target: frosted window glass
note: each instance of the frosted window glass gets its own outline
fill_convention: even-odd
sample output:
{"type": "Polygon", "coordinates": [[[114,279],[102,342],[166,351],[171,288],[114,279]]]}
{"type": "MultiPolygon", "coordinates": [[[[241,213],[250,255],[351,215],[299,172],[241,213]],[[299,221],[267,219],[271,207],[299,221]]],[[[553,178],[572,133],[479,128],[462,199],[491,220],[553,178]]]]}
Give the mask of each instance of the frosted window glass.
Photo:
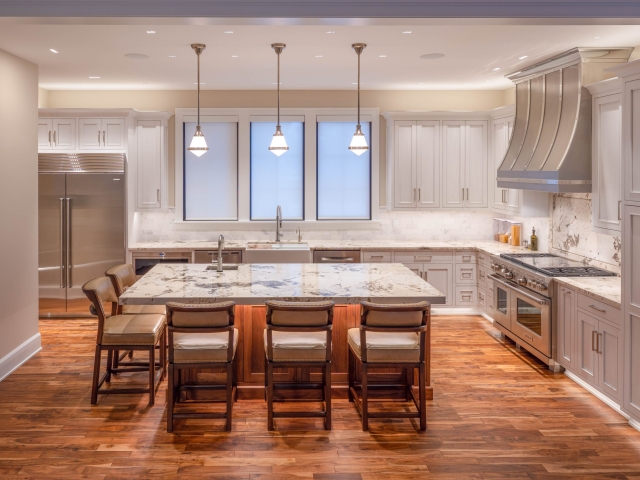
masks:
{"type": "Polygon", "coordinates": [[[196,122],[186,122],[184,126],[184,220],[238,220],[237,198],[238,159],[237,122],[202,122],[201,127],[209,150],[200,157],[187,150],[189,146],[196,127],[196,122]]]}
{"type": "Polygon", "coordinates": [[[276,122],[251,122],[251,220],[264,220],[275,219],[277,205],[281,206],[284,220],[303,220],[304,139],[303,135],[304,127],[303,122],[281,122],[282,131],[290,149],[278,157],[268,149],[275,131],[276,122]]]}
{"type": "MultiPolygon", "coordinates": [[[[371,150],[366,152],[359,156],[352,152],[348,148],[356,128],[356,122],[319,122],[317,129],[317,215],[319,220],[326,219],[371,219],[371,150]]],[[[367,143],[371,149],[370,124],[366,122],[361,124],[367,143]]]]}

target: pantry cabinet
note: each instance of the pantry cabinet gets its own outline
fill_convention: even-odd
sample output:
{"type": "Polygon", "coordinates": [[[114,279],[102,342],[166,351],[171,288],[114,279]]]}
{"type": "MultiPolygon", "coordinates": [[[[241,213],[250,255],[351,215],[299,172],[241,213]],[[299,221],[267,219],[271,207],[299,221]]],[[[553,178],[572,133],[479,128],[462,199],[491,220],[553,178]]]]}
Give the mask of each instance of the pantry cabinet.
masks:
{"type": "Polygon", "coordinates": [[[624,175],[624,181],[623,185],[624,195],[624,200],[632,202],[640,202],[640,142],[637,141],[640,139],[640,78],[625,83],[625,90],[624,95],[625,99],[624,118],[624,165],[623,169],[624,175]]]}
{"type": "Polygon", "coordinates": [[[623,210],[624,221],[623,226],[623,240],[624,250],[622,270],[623,302],[623,328],[625,333],[624,358],[624,389],[623,409],[640,422],[640,286],[640,205],[626,204],[623,210]]]}
{"type": "Polygon", "coordinates": [[[162,154],[163,134],[161,120],[137,120],[136,125],[137,153],[137,178],[138,182],[137,195],[138,193],[137,204],[138,208],[157,208],[161,207],[162,174],[162,154]]]}

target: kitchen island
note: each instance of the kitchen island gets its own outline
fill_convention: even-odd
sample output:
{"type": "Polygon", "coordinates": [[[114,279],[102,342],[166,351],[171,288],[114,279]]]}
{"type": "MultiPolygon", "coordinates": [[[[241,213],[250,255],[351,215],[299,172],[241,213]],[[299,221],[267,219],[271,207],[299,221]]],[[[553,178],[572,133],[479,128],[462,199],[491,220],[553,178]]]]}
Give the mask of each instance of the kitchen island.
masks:
{"type": "MultiPolygon", "coordinates": [[[[240,335],[237,353],[239,392],[241,398],[263,398],[265,359],[263,340],[266,300],[304,301],[333,300],[336,304],[333,323],[332,380],[340,396],[346,396],[348,360],[347,330],[359,326],[360,318],[359,303],[364,300],[379,303],[407,303],[426,300],[432,304],[442,304],[446,301],[443,294],[401,264],[390,263],[384,264],[241,264],[237,270],[208,270],[207,264],[158,264],[119,298],[122,305],[160,305],[169,302],[194,303],[212,303],[230,300],[237,302],[235,323],[240,335]]],[[[312,380],[321,374],[307,369],[297,372],[291,369],[280,369],[275,381],[312,380]]],[[[381,382],[398,382],[403,372],[388,369],[377,376],[381,382]]],[[[200,375],[216,375],[210,372],[192,371],[187,381],[196,383],[200,375]]],[[[432,398],[433,393],[430,384],[430,368],[427,364],[427,398],[432,398]]],[[[427,353],[427,363],[431,356],[427,353]]]]}

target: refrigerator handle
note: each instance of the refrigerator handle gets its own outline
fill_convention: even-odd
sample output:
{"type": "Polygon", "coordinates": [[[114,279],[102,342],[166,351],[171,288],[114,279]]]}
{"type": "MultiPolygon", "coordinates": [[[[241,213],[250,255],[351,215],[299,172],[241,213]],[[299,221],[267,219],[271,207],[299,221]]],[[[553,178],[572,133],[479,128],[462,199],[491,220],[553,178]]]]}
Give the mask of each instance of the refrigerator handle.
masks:
{"type": "Polygon", "coordinates": [[[66,242],[67,278],[67,288],[72,288],[72,266],[71,243],[71,233],[70,229],[71,219],[71,198],[66,198],[66,242]]]}
{"type": "Polygon", "coordinates": [[[60,288],[65,288],[66,281],[65,280],[65,272],[66,268],[65,263],[65,232],[64,225],[65,227],[64,206],[64,198],[60,198],[60,262],[60,288]]]}

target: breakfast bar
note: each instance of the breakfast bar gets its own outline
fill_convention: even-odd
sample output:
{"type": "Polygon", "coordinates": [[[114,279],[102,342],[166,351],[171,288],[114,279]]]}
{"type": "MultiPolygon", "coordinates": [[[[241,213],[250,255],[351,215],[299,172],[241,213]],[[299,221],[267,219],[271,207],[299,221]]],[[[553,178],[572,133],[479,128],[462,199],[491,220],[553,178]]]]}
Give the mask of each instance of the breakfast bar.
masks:
{"type": "MultiPolygon", "coordinates": [[[[365,301],[388,304],[410,303],[424,301],[434,304],[444,304],[446,296],[401,264],[390,263],[386,264],[240,264],[236,269],[219,272],[209,264],[158,264],[120,296],[119,302],[124,305],[161,305],[171,302],[194,304],[219,302],[231,300],[236,302],[235,324],[239,332],[238,357],[238,381],[240,398],[263,398],[265,360],[263,333],[266,323],[264,302],[268,300],[304,301],[333,300],[336,304],[333,325],[332,373],[334,385],[346,395],[347,391],[348,357],[347,330],[360,324],[360,302],[365,301]]],[[[393,382],[403,374],[400,370],[378,373],[379,380],[393,382]]],[[[282,369],[278,374],[278,381],[294,380],[295,370],[282,369]]],[[[432,398],[432,393],[427,351],[427,398],[432,398]]],[[[211,375],[207,372],[194,371],[190,380],[196,383],[199,375],[211,375]]],[[[303,370],[303,381],[321,374],[303,370]]]]}

